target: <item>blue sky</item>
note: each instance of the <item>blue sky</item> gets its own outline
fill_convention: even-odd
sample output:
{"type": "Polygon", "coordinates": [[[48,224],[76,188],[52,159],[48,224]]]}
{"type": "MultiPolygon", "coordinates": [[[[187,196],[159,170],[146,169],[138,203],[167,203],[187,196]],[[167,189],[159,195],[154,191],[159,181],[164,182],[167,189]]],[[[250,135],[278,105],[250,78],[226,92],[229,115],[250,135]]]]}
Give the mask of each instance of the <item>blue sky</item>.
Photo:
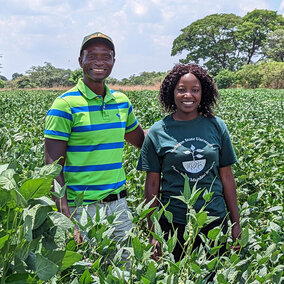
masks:
{"type": "Polygon", "coordinates": [[[171,56],[172,41],[181,34],[180,30],[197,20],[214,13],[232,13],[241,16],[255,9],[267,9],[276,11],[284,16],[284,0],[240,0],[236,1],[226,0],[125,0],[31,0],[0,0],[0,49],[2,69],[0,69],[0,74],[10,79],[14,72],[24,73],[32,66],[44,65],[44,62],[49,62],[56,67],[74,70],[79,67],[77,59],[81,42],[84,36],[97,31],[101,31],[112,37],[116,47],[116,62],[111,76],[120,79],[146,71],[169,71],[182,56],[171,56]]]}

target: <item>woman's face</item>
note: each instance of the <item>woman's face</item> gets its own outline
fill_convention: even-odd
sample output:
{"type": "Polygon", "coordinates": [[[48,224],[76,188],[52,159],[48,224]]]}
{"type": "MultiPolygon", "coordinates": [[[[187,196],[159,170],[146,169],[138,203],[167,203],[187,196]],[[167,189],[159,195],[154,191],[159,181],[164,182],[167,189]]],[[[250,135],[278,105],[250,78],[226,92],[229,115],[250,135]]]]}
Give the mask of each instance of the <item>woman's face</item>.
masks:
{"type": "Polygon", "coordinates": [[[195,118],[199,115],[198,111],[198,107],[201,101],[202,90],[200,81],[196,76],[190,73],[188,73],[182,76],[181,76],[174,90],[174,99],[176,106],[176,111],[173,117],[178,120],[190,120],[195,118]]]}

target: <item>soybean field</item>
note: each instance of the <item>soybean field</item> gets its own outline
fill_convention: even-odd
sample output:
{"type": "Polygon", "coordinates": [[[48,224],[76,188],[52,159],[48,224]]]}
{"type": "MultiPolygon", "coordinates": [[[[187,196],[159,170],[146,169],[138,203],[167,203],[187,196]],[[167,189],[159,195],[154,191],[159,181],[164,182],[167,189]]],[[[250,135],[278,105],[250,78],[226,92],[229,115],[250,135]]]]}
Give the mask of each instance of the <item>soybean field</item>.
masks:
{"type": "MultiPolygon", "coordinates": [[[[187,253],[184,259],[175,264],[172,253],[176,240],[175,236],[165,242],[157,224],[157,230],[163,249],[163,257],[157,262],[151,258],[152,251],[148,241],[150,233],[147,229],[146,216],[152,210],[144,202],[144,184],[145,174],[137,171],[136,167],[139,151],[126,143],[124,150],[124,166],[127,177],[128,202],[130,210],[130,216],[134,225],[122,247],[118,249],[115,242],[111,237],[112,228],[116,221],[115,216],[106,217],[104,212],[98,210],[95,218],[83,217],[76,225],[88,232],[88,236],[92,241],[92,245],[85,243],[77,247],[72,234],[74,223],[57,211],[50,193],[51,183],[61,170],[60,166],[56,164],[44,166],[44,140],[43,135],[45,115],[54,100],[62,92],[51,90],[9,90],[0,92],[0,279],[0,283],[175,283],[206,283],[206,277],[214,271],[214,283],[284,283],[284,216],[283,212],[284,186],[284,154],[284,90],[260,89],[220,89],[220,99],[214,113],[224,120],[229,130],[239,162],[232,167],[236,179],[242,231],[239,251],[228,249],[225,255],[219,256],[218,241],[231,243],[230,232],[223,234],[219,227],[214,229],[204,239],[205,245],[194,251],[189,250],[197,234],[206,222],[207,215],[193,212],[194,219],[187,237],[189,245],[187,253]],[[129,250],[129,263],[124,263],[121,259],[122,248],[129,250]],[[212,241],[215,245],[212,250],[209,245],[212,241]]],[[[132,103],[135,115],[145,130],[165,115],[158,102],[158,91],[125,91],[132,103]]],[[[64,189],[58,185],[54,193],[56,197],[64,196],[64,189]]],[[[162,211],[156,210],[152,217],[156,223],[162,211]]],[[[77,199],[77,205],[82,204],[77,199]]]]}

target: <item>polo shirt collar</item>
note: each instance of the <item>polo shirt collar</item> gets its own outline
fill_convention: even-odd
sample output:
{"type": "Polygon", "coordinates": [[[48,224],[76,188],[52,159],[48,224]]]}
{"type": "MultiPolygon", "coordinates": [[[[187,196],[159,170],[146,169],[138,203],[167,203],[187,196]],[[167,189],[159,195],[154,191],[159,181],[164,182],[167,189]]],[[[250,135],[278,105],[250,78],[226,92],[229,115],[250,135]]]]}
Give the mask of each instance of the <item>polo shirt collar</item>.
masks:
{"type": "MultiPolygon", "coordinates": [[[[82,79],[79,79],[77,84],[76,86],[78,89],[82,94],[83,95],[89,99],[92,99],[96,97],[100,97],[102,96],[98,95],[95,93],[90,89],[89,89],[87,85],[86,86],[82,79]]],[[[107,102],[113,99],[114,99],[114,97],[111,92],[108,86],[105,84],[106,91],[106,95],[105,96],[104,101],[107,102]]]]}

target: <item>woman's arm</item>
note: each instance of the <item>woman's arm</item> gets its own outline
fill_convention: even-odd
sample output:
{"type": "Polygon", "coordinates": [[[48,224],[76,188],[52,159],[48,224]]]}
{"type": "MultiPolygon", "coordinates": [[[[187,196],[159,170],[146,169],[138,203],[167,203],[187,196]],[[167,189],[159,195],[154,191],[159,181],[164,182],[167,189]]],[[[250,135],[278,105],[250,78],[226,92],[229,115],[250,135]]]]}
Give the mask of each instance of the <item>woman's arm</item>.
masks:
{"type": "Polygon", "coordinates": [[[224,191],[224,195],[225,201],[231,222],[234,224],[232,228],[232,235],[233,241],[234,241],[241,236],[241,232],[239,216],[239,212],[237,204],[237,201],[236,186],[233,174],[230,166],[226,166],[219,169],[219,172],[223,186],[224,191]]]}
{"type": "MultiPolygon", "coordinates": [[[[159,203],[159,199],[160,180],[161,174],[159,173],[151,172],[147,172],[146,176],[145,187],[145,195],[146,203],[150,202],[154,197],[155,199],[153,203],[152,203],[150,207],[158,207],[159,203]]],[[[162,254],[161,249],[161,245],[151,234],[150,239],[150,243],[153,247],[153,248],[154,254],[153,252],[152,258],[157,261],[162,254]]],[[[154,228],[153,223],[150,218],[153,212],[153,210],[151,213],[147,215],[148,226],[149,230],[150,230],[154,232],[154,228]]]]}
{"type": "MultiPolygon", "coordinates": [[[[155,196],[155,199],[153,203],[151,204],[150,208],[159,206],[159,202],[158,197],[159,199],[160,180],[161,174],[159,173],[151,172],[147,172],[146,176],[145,187],[145,195],[146,203],[150,202],[155,196]]],[[[153,226],[152,222],[150,218],[153,212],[153,211],[147,216],[148,226],[149,230],[153,230],[153,226]]]]}

